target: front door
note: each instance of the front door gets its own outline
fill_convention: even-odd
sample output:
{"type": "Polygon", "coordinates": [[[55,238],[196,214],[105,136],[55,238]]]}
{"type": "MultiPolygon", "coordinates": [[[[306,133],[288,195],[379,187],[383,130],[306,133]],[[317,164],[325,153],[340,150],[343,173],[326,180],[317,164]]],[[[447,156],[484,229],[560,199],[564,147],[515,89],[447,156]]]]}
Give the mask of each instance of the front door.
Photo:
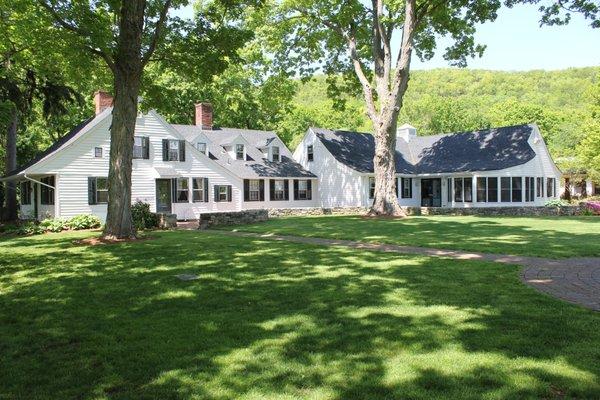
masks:
{"type": "Polygon", "coordinates": [[[171,213],[171,205],[172,201],[171,196],[171,179],[156,179],[156,207],[157,213],[171,213]]]}
{"type": "Polygon", "coordinates": [[[441,207],[441,178],[436,178],[432,179],[421,179],[421,205],[424,207],[441,207]]]}

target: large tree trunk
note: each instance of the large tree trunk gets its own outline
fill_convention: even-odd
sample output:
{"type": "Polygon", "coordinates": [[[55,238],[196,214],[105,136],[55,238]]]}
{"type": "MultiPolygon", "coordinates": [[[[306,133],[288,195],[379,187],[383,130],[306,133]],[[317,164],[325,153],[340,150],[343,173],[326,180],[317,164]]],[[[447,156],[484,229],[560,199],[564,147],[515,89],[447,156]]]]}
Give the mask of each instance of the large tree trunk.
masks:
{"type": "MultiPolygon", "coordinates": [[[[5,171],[8,173],[16,169],[17,165],[17,147],[18,113],[17,109],[13,109],[10,123],[7,130],[5,164],[5,171]]],[[[5,212],[4,219],[8,221],[16,220],[18,217],[17,208],[18,210],[16,187],[16,183],[13,181],[7,181],[5,187],[5,212]]]]}
{"type": "Polygon", "coordinates": [[[132,159],[135,123],[137,116],[137,102],[143,68],[141,58],[141,41],[144,18],[145,0],[129,0],[122,2],[119,41],[115,56],[114,71],[114,107],[112,113],[110,163],[108,181],[108,212],[103,237],[109,239],[136,238],[136,231],[132,221],[131,208],[131,189],[132,159]]]}
{"type": "Polygon", "coordinates": [[[396,177],[395,158],[396,136],[395,127],[396,125],[394,121],[390,126],[377,129],[374,131],[375,140],[374,171],[375,175],[375,191],[373,204],[370,211],[371,215],[405,216],[404,212],[399,205],[396,193],[396,189],[397,181],[396,177]]]}

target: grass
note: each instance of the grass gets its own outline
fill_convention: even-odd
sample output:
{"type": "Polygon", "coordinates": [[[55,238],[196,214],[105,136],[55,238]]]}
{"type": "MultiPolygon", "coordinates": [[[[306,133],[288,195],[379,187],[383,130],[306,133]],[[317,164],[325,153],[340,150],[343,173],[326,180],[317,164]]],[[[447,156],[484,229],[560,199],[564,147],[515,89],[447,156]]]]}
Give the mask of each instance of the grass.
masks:
{"type": "Polygon", "coordinates": [[[251,225],[235,226],[238,230],[261,233],[354,240],[390,244],[426,247],[553,258],[576,257],[600,257],[600,218],[592,216],[588,217],[485,217],[459,216],[426,216],[401,219],[367,218],[359,216],[320,216],[316,217],[291,217],[271,220],[251,225]]]}
{"type": "Polygon", "coordinates": [[[242,238],[226,238],[215,233],[177,231],[155,233],[156,240],[91,247],[72,245],[72,241],[94,233],[62,233],[0,240],[0,399],[383,399],[398,398],[423,399],[600,398],[600,314],[550,298],[520,283],[518,266],[379,253],[242,238]],[[175,274],[198,274],[197,280],[180,281],[175,274]]]}

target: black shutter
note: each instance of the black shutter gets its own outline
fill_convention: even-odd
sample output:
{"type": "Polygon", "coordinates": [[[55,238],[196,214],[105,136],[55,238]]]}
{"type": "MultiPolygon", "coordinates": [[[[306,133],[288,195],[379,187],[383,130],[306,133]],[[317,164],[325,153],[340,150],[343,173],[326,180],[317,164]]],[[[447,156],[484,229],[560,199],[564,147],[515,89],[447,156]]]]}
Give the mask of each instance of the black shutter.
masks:
{"type": "Polygon", "coordinates": [[[88,204],[92,205],[96,204],[96,178],[94,177],[88,177],[88,204]]]}
{"type": "MultiPolygon", "coordinates": [[[[396,188],[395,190],[397,199],[399,196],[399,187],[402,182],[403,185],[403,178],[396,178],[396,188]]],[[[403,190],[400,192],[404,193],[403,190]]]]}
{"type": "Polygon", "coordinates": [[[264,190],[265,192],[264,183],[264,179],[260,179],[262,180],[259,180],[259,201],[264,201],[264,190]]]}
{"type": "Polygon", "coordinates": [[[209,202],[209,187],[208,178],[204,178],[204,186],[203,184],[204,190],[204,200],[205,202],[209,202]]]}
{"type": "Polygon", "coordinates": [[[410,178],[408,179],[409,187],[409,198],[412,198],[413,197],[412,192],[412,178],[410,178]]]}
{"type": "Polygon", "coordinates": [[[269,188],[270,194],[269,198],[272,202],[274,200],[275,194],[275,180],[271,179],[269,181],[269,188]]]}
{"type": "Polygon", "coordinates": [[[244,201],[249,201],[249,181],[248,179],[244,179],[244,201]]]}
{"type": "Polygon", "coordinates": [[[293,180],[294,189],[293,187],[294,193],[294,200],[298,200],[298,180],[294,179],[296,180],[293,180]]]}
{"type": "Polygon", "coordinates": [[[289,200],[289,180],[284,180],[284,198],[285,200],[289,200]]]}
{"type": "Polygon", "coordinates": [[[176,203],[178,202],[177,195],[177,178],[172,178],[171,180],[172,198],[172,203],[176,203]]]}
{"type": "Polygon", "coordinates": [[[306,199],[309,200],[313,199],[312,198],[312,180],[308,179],[310,180],[307,180],[307,195],[306,199]]]}
{"type": "Polygon", "coordinates": [[[230,202],[232,201],[232,186],[230,185],[228,186],[227,187],[227,201],[230,202]]]}
{"type": "Polygon", "coordinates": [[[147,137],[142,137],[142,158],[145,159],[149,159],[149,138],[147,137]]]}
{"type": "Polygon", "coordinates": [[[185,160],[185,140],[180,140],[179,143],[179,160],[180,162],[184,162],[185,160]]]}
{"type": "Polygon", "coordinates": [[[162,142],[162,155],[163,161],[168,161],[168,156],[169,140],[167,139],[163,139],[162,142]]]}
{"type": "Polygon", "coordinates": [[[219,195],[218,190],[219,186],[218,185],[214,185],[216,186],[213,186],[214,190],[214,200],[215,202],[219,202],[219,195]]]}

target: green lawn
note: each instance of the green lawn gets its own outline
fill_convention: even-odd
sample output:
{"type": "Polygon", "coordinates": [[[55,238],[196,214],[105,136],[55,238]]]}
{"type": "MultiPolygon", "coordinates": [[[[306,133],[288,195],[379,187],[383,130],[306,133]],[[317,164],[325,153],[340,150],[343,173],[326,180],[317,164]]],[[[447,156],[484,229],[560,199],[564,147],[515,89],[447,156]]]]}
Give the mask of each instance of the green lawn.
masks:
{"type": "Polygon", "coordinates": [[[471,261],[460,261],[229,237],[207,232],[152,232],[156,239],[127,244],[88,247],[72,245],[73,240],[93,233],[52,234],[0,240],[0,399],[405,399],[445,399],[600,398],[600,314],[543,295],[519,282],[519,267],[471,261]],[[198,280],[180,281],[175,274],[198,274],[198,280]]]}
{"type": "Polygon", "coordinates": [[[497,253],[555,258],[593,256],[600,257],[600,217],[521,217],[422,216],[400,219],[370,218],[355,216],[320,216],[318,217],[292,217],[270,220],[266,222],[249,225],[236,226],[234,229],[251,232],[354,240],[380,243],[497,253]]]}

